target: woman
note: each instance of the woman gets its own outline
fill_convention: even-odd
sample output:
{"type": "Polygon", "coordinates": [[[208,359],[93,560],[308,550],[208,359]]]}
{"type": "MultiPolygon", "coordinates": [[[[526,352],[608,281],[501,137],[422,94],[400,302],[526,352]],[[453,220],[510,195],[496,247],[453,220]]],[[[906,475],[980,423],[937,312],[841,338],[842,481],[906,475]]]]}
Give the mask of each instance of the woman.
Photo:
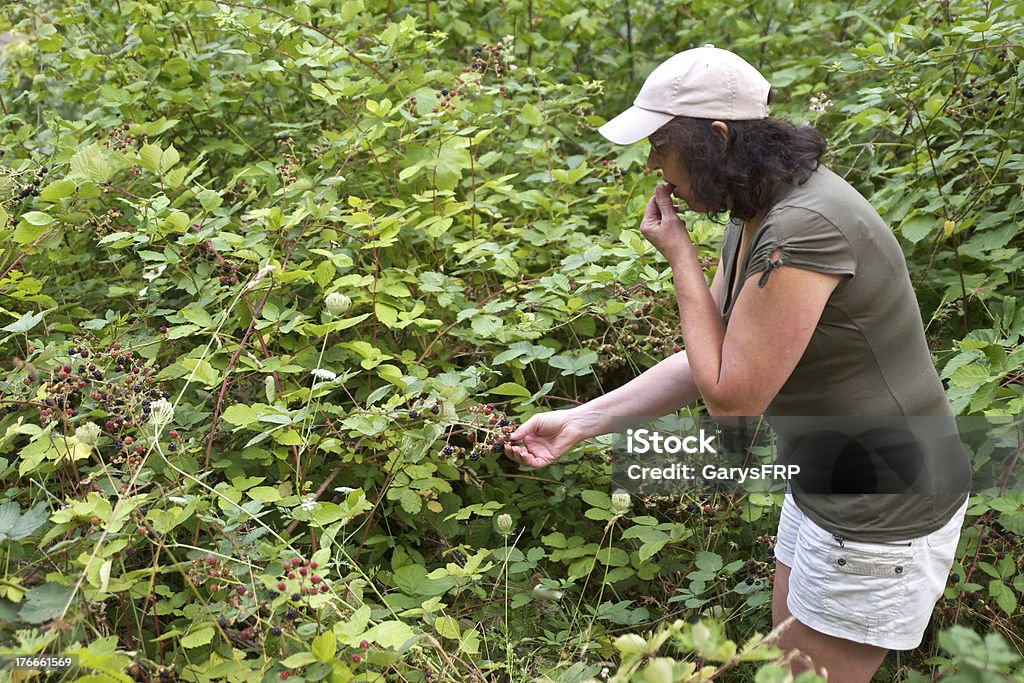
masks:
{"type": "Polygon", "coordinates": [[[512,434],[507,456],[528,467],[546,466],[563,455],[578,441],[611,431],[624,417],[664,415],[700,398],[712,416],[768,416],[781,422],[791,416],[871,416],[904,419],[909,440],[893,448],[884,429],[869,430],[852,469],[871,469],[864,481],[839,485],[836,472],[851,471],[851,450],[823,435],[835,432],[794,428],[781,437],[789,457],[832,473],[831,478],[795,486],[785,497],[778,533],[772,613],[775,626],[793,615],[796,620],[780,634],[778,645],[807,655],[793,660],[795,673],[808,659],[832,681],[869,681],[889,649],[917,648],[951,567],[965,511],[969,468],[958,440],[934,440],[913,420],[931,418],[950,425],[953,416],[926,346],[918,308],[900,246],[878,214],[851,186],[820,164],[826,143],[814,129],[767,117],[770,85],[751,65],[728,51],[707,46],[679,53],[654,69],[632,106],[599,130],[618,145],[650,138],[649,168],[660,171],[665,181],[648,202],[640,230],[671,265],[685,351],[668,358],[623,387],[576,408],[535,415],[512,434]],[[685,225],[673,205],[673,197],[699,213],[729,216],[718,267],[709,288],[685,225]]]}

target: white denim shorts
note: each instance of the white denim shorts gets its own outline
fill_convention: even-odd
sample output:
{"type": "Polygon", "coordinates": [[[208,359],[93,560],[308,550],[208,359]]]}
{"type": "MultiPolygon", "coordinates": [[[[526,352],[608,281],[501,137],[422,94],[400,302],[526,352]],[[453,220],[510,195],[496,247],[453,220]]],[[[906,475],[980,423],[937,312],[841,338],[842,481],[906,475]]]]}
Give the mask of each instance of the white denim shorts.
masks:
{"type": "Polygon", "coordinates": [[[798,621],[819,632],[853,641],[896,650],[914,649],[920,644],[936,603],[942,595],[955,554],[967,506],[966,501],[945,526],[928,535],[899,542],[869,543],[839,539],[813,522],[797,507],[790,494],[786,494],[779,525],[775,553],[776,560],[791,568],[787,606],[798,621]]]}

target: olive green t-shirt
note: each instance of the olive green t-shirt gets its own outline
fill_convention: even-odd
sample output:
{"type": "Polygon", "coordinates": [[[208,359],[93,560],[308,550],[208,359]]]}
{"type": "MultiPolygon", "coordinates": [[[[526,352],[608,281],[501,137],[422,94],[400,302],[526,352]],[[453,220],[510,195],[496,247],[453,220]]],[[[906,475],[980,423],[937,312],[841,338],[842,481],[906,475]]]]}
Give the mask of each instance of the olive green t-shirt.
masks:
{"type": "Polygon", "coordinates": [[[970,467],[958,437],[952,412],[927,348],[921,316],[900,244],[869,202],[840,177],[822,165],[802,183],[785,184],[776,189],[765,217],[753,236],[743,265],[736,262],[743,223],[730,220],[723,239],[722,264],[725,286],[721,310],[727,326],[736,296],[732,287],[771,287],[771,272],[782,265],[845,276],[830,297],[802,358],[764,414],[780,436],[780,460],[801,464],[803,474],[791,482],[796,504],[817,524],[835,535],[853,540],[885,542],[922,536],[943,526],[963,502],[970,485],[970,467]],[[826,416],[859,416],[848,421],[820,419],[826,416]],[[838,433],[856,437],[853,449],[838,433]],[[736,284],[736,271],[742,274],[743,284],[736,284]]]}

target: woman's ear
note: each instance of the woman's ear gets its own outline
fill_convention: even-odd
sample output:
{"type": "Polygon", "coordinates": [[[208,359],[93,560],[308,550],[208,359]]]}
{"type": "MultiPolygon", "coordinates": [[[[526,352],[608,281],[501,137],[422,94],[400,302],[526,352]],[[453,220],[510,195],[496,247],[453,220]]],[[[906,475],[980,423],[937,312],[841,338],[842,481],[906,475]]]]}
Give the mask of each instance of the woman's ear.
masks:
{"type": "Polygon", "coordinates": [[[712,122],[711,127],[723,138],[724,146],[728,146],[730,138],[730,132],[728,126],[725,122],[716,120],[712,122]]]}

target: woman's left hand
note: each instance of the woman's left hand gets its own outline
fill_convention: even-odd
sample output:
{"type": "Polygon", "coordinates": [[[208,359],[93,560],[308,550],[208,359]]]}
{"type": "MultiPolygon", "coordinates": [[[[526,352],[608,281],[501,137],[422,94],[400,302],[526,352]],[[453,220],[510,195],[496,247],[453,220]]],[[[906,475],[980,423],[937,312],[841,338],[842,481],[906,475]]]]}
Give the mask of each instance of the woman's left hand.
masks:
{"type": "Polygon", "coordinates": [[[641,233],[650,242],[671,262],[687,245],[692,245],[685,223],[680,219],[672,202],[672,194],[673,186],[667,184],[657,186],[654,194],[648,202],[640,228],[641,233]]]}

